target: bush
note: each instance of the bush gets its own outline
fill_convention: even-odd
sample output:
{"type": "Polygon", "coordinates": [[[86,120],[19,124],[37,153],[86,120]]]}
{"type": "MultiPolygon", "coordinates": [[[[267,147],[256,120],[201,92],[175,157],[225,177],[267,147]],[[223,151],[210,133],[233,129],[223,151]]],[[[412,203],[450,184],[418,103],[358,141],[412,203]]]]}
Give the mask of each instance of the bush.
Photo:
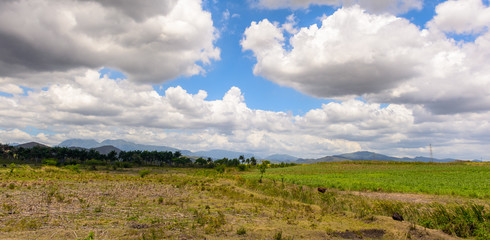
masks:
{"type": "Polygon", "coordinates": [[[245,171],[247,168],[248,167],[244,164],[241,164],[237,166],[238,170],[241,171],[245,171]]]}
{"type": "Polygon", "coordinates": [[[74,172],[80,173],[79,165],[78,164],[76,165],[69,165],[65,166],[65,170],[66,169],[70,170],[74,172]]]}
{"type": "Polygon", "coordinates": [[[146,169],[145,170],[141,170],[139,171],[139,175],[142,179],[143,178],[147,175],[151,173],[151,170],[146,169]]]}
{"type": "Polygon", "coordinates": [[[51,166],[55,166],[59,163],[54,159],[44,159],[43,161],[42,159],[42,164],[44,165],[51,166]]]}
{"type": "Polygon", "coordinates": [[[245,235],[246,233],[246,229],[244,227],[240,227],[237,231],[237,234],[240,235],[245,235]]]}
{"type": "Polygon", "coordinates": [[[217,172],[221,174],[224,173],[225,169],[225,166],[223,165],[217,165],[215,169],[216,169],[217,172]]]}

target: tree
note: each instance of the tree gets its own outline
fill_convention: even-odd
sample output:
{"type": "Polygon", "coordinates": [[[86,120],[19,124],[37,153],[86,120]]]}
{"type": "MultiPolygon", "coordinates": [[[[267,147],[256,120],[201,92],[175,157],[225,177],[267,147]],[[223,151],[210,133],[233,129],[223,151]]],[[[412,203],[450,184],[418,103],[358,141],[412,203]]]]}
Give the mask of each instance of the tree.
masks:
{"type": "Polygon", "coordinates": [[[256,161],[255,157],[251,157],[250,161],[253,166],[255,166],[257,163],[257,159],[256,161]]]}
{"type": "Polygon", "coordinates": [[[268,165],[264,162],[266,161],[262,162],[263,163],[259,165],[259,170],[261,174],[261,176],[259,180],[260,183],[262,183],[263,174],[265,173],[267,166],[268,165]]]}

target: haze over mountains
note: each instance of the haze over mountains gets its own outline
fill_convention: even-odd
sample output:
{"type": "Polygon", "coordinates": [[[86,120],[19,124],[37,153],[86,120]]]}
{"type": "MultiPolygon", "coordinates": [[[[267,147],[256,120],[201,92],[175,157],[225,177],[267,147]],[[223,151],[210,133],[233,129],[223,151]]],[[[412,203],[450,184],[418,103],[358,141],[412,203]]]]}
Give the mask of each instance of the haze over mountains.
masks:
{"type": "MultiPolygon", "coordinates": [[[[144,151],[179,151],[184,155],[192,157],[200,157],[216,159],[229,158],[229,159],[238,158],[241,156],[248,158],[254,157],[259,160],[261,159],[268,160],[274,163],[284,162],[287,163],[312,163],[338,161],[367,161],[371,160],[380,161],[402,161],[411,162],[415,161],[420,162],[450,162],[458,160],[456,159],[439,159],[427,157],[418,157],[412,158],[404,157],[402,158],[389,156],[367,151],[361,151],[330,156],[314,159],[304,159],[285,154],[276,154],[265,157],[260,157],[250,153],[229,151],[216,149],[207,151],[203,151],[193,152],[165,146],[161,146],[138,144],[123,140],[105,140],[101,142],[90,139],[68,139],[59,144],[60,147],[70,147],[90,149],[94,149],[103,154],[106,154],[113,150],[117,152],[121,151],[133,151],[137,150],[144,151]]],[[[33,142],[17,145],[17,147],[23,147],[28,148],[36,146],[45,146],[45,145],[33,142]]]]}

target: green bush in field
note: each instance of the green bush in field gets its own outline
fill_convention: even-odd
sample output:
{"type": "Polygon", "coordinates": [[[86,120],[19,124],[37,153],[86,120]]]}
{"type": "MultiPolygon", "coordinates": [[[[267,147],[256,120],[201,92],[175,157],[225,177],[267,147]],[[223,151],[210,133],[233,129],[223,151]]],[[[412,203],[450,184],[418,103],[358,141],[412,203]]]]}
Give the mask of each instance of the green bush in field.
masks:
{"type": "Polygon", "coordinates": [[[225,170],[225,166],[223,165],[217,165],[219,166],[215,166],[217,167],[215,168],[217,172],[221,174],[224,173],[225,170]]]}
{"type": "Polygon", "coordinates": [[[243,164],[241,164],[237,166],[238,170],[241,171],[245,171],[247,169],[247,165],[243,164]]]}
{"type": "Polygon", "coordinates": [[[240,235],[245,235],[246,233],[246,229],[244,227],[240,227],[237,231],[237,234],[240,235]]]}
{"type": "Polygon", "coordinates": [[[71,171],[79,173],[81,172],[79,168],[79,167],[78,163],[77,165],[69,165],[65,166],[65,169],[71,170],[71,171]]]}
{"type": "Polygon", "coordinates": [[[139,171],[139,175],[142,179],[143,178],[147,175],[151,173],[151,170],[146,169],[145,170],[141,170],[139,171]]]}
{"type": "Polygon", "coordinates": [[[42,163],[43,165],[52,166],[56,166],[58,163],[56,159],[44,159],[43,161],[42,159],[42,163]]]}

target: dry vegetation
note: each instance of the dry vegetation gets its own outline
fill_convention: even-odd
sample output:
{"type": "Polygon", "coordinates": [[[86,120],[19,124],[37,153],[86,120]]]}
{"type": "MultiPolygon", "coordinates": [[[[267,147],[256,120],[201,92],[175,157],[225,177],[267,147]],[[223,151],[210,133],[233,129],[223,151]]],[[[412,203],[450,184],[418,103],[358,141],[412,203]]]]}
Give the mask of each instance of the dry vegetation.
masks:
{"type": "Polygon", "coordinates": [[[104,170],[92,171],[52,167],[34,168],[24,166],[11,169],[0,169],[0,239],[222,239],[408,239],[447,239],[456,238],[437,230],[426,229],[409,222],[397,222],[388,217],[359,212],[352,202],[368,202],[377,201],[364,196],[328,192],[322,195],[311,188],[267,180],[262,183],[245,179],[235,172],[219,174],[214,170],[176,169],[136,169],[113,171],[104,170]],[[334,196],[334,201],[344,201],[345,206],[334,202],[329,196],[334,196]]]}

